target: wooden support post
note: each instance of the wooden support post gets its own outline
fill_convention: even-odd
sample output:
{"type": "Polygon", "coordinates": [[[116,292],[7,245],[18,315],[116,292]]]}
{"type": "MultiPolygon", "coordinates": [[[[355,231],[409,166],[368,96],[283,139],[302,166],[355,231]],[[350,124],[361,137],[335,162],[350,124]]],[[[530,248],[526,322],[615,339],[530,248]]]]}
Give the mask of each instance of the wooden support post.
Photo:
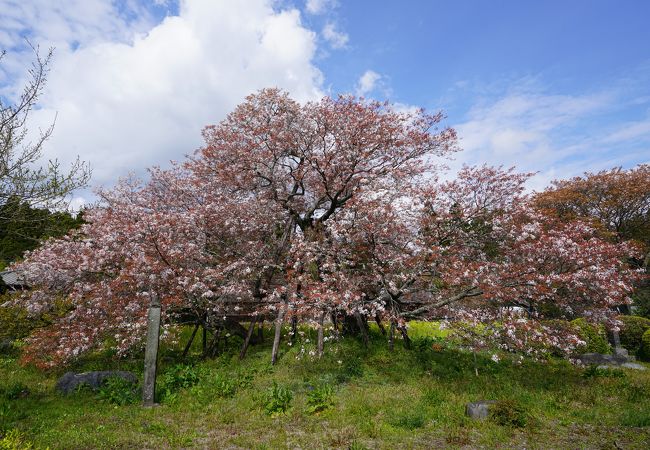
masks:
{"type": "Polygon", "coordinates": [[[203,324],[202,327],[202,353],[204,357],[207,355],[207,330],[205,324],[203,324]]]}
{"type": "Polygon", "coordinates": [[[260,344],[264,342],[264,321],[263,319],[259,321],[258,326],[258,339],[260,343],[260,344]]]}
{"type": "Polygon", "coordinates": [[[186,345],[182,354],[182,358],[185,358],[190,349],[196,334],[199,328],[200,324],[196,323],[195,327],[187,344],[186,345]]]}
{"type": "Polygon", "coordinates": [[[255,324],[257,320],[257,317],[253,317],[249,325],[248,331],[240,352],[239,359],[242,360],[245,356],[248,347],[252,336],[255,324]]]}
{"type": "Polygon", "coordinates": [[[291,343],[293,346],[296,342],[297,338],[297,331],[298,319],[296,315],[292,315],[294,316],[291,319],[291,343]]]}
{"type": "Polygon", "coordinates": [[[411,341],[408,335],[408,334],[407,330],[405,326],[400,326],[400,330],[404,341],[404,345],[406,349],[410,349],[411,347],[411,341]]]}
{"type": "Polygon", "coordinates": [[[151,302],[148,314],[147,325],[147,335],[145,353],[143,392],[143,406],[148,407],[154,406],[155,402],[155,390],[160,329],[161,307],[159,297],[154,293],[152,293],[151,302]]]}
{"type": "Polygon", "coordinates": [[[323,355],[324,347],[324,322],[325,312],[322,312],[319,319],[318,326],[318,331],[317,348],[318,356],[320,359],[323,355]]]}
{"type": "Polygon", "coordinates": [[[280,306],[280,308],[276,322],[275,327],[275,332],[272,351],[272,359],[271,361],[273,365],[277,362],[280,341],[281,335],[281,330],[284,320],[285,310],[286,306],[280,306]]]}

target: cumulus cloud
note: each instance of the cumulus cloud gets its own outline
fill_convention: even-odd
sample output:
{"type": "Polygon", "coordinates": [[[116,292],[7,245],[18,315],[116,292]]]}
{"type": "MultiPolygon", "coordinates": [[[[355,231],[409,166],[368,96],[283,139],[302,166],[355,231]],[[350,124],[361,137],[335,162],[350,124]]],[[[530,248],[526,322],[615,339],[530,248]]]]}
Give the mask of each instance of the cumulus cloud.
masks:
{"type": "Polygon", "coordinates": [[[329,11],[338,5],[336,0],[307,0],[305,7],[306,11],[310,14],[317,15],[323,14],[329,11]]]}
{"type": "Polygon", "coordinates": [[[356,94],[359,96],[365,96],[377,88],[379,81],[383,78],[380,74],[372,70],[366,70],[361,76],[358,81],[356,87],[356,94]]]}
{"type": "MultiPolygon", "coordinates": [[[[144,18],[134,18],[134,11],[117,10],[107,2],[95,0],[76,0],[81,8],[88,8],[88,16],[74,8],[48,8],[46,25],[39,20],[29,20],[32,35],[42,44],[59,43],[46,89],[42,96],[39,109],[34,111],[32,129],[46,126],[57,115],[55,131],[46,148],[47,157],[56,157],[67,163],[79,155],[93,166],[93,184],[110,185],[120,176],[129,172],[142,173],[146,167],[181,158],[201,145],[200,131],[205,125],[216,123],[247,95],[261,88],[275,86],[286,89],[299,101],[321,96],[322,75],[312,62],[316,48],[316,34],[302,25],[300,13],[297,9],[277,10],[273,0],[253,0],[245,2],[206,0],[185,0],[180,3],[178,15],[168,17],[156,24],[146,11],[137,11],[144,18]]],[[[12,10],[14,27],[2,38],[16,43],[21,24],[34,11],[26,9],[20,13],[12,10]]],[[[9,1],[11,6],[23,4],[9,1]]],[[[7,0],[0,8],[6,10],[7,0]]]]}
{"type": "Polygon", "coordinates": [[[338,30],[336,24],[332,22],[328,22],[323,29],[322,34],[325,39],[330,45],[330,46],[335,49],[345,48],[349,40],[349,36],[345,33],[338,30]]]}

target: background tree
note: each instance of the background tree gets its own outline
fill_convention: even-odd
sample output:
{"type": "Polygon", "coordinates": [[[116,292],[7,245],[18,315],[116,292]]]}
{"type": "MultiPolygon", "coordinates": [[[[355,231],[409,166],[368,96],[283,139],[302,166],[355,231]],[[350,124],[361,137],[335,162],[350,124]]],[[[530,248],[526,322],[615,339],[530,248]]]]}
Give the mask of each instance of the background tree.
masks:
{"type": "Polygon", "coordinates": [[[61,237],[73,228],[78,228],[83,221],[83,211],[74,216],[66,211],[51,211],[45,208],[34,208],[27,203],[15,198],[9,200],[4,204],[0,206],[0,271],[12,262],[18,260],[26,251],[35,249],[43,241],[51,237],[61,237]]]}
{"type": "MultiPolygon", "coordinates": [[[[640,257],[631,257],[632,265],[645,268],[646,274],[650,273],[650,165],[643,164],[626,171],[619,167],[594,173],[587,172],[582,176],[572,178],[568,180],[555,180],[547,190],[535,195],[534,202],[536,207],[566,222],[576,218],[593,222],[609,235],[615,242],[630,241],[638,243],[643,251],[640,257]]],[[[635,303],[639,308],[639,313],[650,317],[650,278],[646,277],[638,282],[634,297],[635,303]]]]}
{"type": "MultiPolygon", "coordinates": [[[[40,166],[45,143],[53,131],[54,123],[45,130],[40,130],[39,137],[30,141],[27,127],[30,113],[36,104],[45,84],[52,55],[51,48],[44,57],[39,54],[38,48],[34,48],[35,59],[28,71],[27,82],[15,101],[9,101],[0,95],[0,206],[12,201],[25,202],[33,206],[61,209],[65,205],[68,195],[75,189],[85,185],[90,177],[90,171],[87,165],[78,160],[67,171],[63,171],[58,160],[48,160],[46,167],[40,166]]],[[[0,55],[0,64],[5,56],[4,50],[0,55]]],[[[15,209],[4,209],[4,214],[15,209]]]]}

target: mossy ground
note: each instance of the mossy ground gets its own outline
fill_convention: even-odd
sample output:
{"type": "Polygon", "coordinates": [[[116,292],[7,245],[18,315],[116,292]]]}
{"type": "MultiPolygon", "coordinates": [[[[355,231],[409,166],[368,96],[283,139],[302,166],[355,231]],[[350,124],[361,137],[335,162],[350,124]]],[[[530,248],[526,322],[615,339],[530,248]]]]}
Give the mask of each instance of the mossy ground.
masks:
{"type": "MultiPolygon", "coordinates": [[[[370,349],[365,349],[360,341],[350,338],[326,342],[326,355],[319,360],[308,353],[314,349],[314,332],[306,329],[301,341],[290,347],[284,342],[278,365],[270,366],[270,329],[264,344],[251,347],[244,361],[237,359],[239,341],[233,338],[229,349],[215,360],[198,360],[199,341],[192,356],[184,362],[179,358],[183,342],[162,348],[160,378],[176,364],[187,363],[198,381],[190,387],[167,393],[159,406],[148,410],[137,404],[119,406],[100,399],[92,392],[83,391],[66,397],[55,393],[53,387],[60,372],[46,374],[31,368],[20,367],[14,358],[0,358],[0,431],[19,433],[23,443],[30,442],[37,448],[368,448],[650,448],[650,371],[597,372],[587,377],[585,371],[559,359],[541,363],[502,355],[501,362],[493,362],[488,354],[474,355],[446,345],[435,325],[412,324],[413,349],[407,351],[398,340],[393,353],[388,350],[384,337],[373,327],[370,349]],[[524,428],[498,425],[494,420],[472,421],[464,416],[465,403],[485,399],[513,400],[529,415],[524,428]],[[288,412],[271,416],[263,409],[264,395],[275,382],[293,393],[288,412]],[[325,385],[333,387],[332,407],[309,414],[308,397],[312,389],[325,385]],[[17,384],[30,392],[18,392],[17,384]]],[[[142,359],[117,360],[99,353],[76,363],[72,370],[126,369],[141,373],[142,359]]]]}

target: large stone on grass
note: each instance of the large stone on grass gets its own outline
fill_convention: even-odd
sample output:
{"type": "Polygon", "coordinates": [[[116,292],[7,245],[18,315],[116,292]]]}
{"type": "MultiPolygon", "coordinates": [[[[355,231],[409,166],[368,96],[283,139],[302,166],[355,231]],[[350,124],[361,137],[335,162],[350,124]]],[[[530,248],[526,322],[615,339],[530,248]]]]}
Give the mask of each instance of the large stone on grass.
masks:
{"type": "Polygon", "coordinates": [[[135,384],[137,383],[138,379],[133,373],[125,371],[94,371],[92,372],[88,372],[76,374],[72,372],[67,373],[57,381],[56,389],[65,394],[73,393],[79,386],[86,385],[93,390],[98,390],[107,379],[114,377],[118,377],[135,384]]]}
{"type": "Polygon", "coordinates": [[[629,358],[625,355],[621,353],[612,355],[596,353],[586,353],[579,356],[578,357],[582,364],[587,365],[619,365],[623,364],[627,362],[629,358]]]}
{"type": "Polygon", "coordinates": [[[622,364],[621,367],[626,368],[640,370],[647,370],[647,367],[638,363],[631,362],[627,362],[622,364]]]}
{"type": "Polygon", "coordinates": [[[493,400],[482,400],[484,401],[471,402],[466,405],[466,410],[465,412],[468,417],[475,419],[484,419],[489,416],[489,412],[490,406],[497,402],[493,400]]]}

